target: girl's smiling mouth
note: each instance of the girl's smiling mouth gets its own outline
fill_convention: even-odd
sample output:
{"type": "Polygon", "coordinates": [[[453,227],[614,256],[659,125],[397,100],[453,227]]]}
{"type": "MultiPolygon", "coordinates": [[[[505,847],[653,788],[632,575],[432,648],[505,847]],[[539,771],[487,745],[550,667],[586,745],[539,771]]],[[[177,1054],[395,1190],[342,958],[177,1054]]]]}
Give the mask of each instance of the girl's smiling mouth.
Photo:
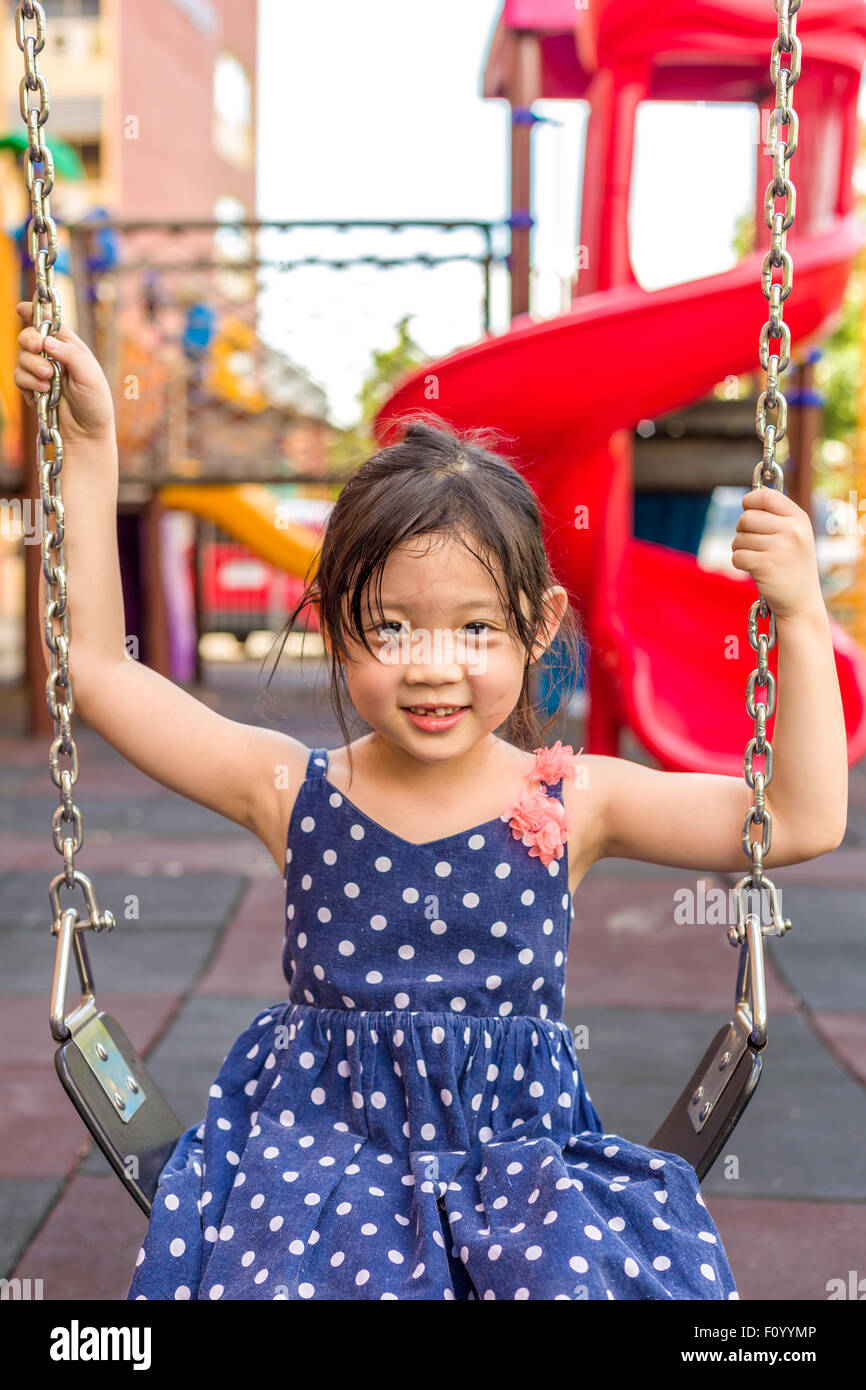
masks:
{"type": "Polygon", "coordinates": [[[415,727],[427,731],[436,731],[452,727],[468,710],[470,706],[452,706],[445,704],[441,705],[422,705],[407,707],[402,707],[408,718],[415,727]],[[436,710],[445,710],[445,714],[437,714],[436,710]]]}

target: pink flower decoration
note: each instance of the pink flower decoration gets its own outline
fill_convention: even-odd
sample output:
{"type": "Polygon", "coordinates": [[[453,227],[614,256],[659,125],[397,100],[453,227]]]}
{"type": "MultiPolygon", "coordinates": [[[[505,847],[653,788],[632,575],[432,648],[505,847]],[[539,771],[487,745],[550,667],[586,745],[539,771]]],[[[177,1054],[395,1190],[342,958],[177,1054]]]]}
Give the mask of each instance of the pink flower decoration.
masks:
{"type": "Polygon", "coordinates": [[[553,860],[562,858],[563,846],[568,840],[568,819],[565,807],[557,798],[549,795],[534,783],[556,783],[569,773],[576,772],[576,758],[570,745],[563,746],[559,740],[553,747],[537,749],[534,767],[526,779],[527,789],[509,815],[505,815],[501,818],[508,821],[514,838],[519,839],[527,846],[531,857],[539,857],[546,868],[553,860]]]}
{"type": "Polygon", "coordinates": [[[536,749],[535,770],[532,776],[548,785],[555,784],[568,774],[576,774],[576,758],[571,745],[562,745],[561,740],[557,740],[553,747],[536,749]]]}

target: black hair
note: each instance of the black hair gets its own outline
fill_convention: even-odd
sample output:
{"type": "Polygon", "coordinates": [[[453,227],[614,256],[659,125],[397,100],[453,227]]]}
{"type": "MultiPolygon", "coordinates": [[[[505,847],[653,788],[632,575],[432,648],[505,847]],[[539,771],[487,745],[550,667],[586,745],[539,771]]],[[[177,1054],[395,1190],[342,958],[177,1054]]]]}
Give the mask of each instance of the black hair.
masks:
{"type": "MultiPolygon", "coordinates": [[[[516,465],[498,450],[502,437],[492,429],[455,430],[432,412],[415,412],[394,422],[403,434],[369,456],[343,486],[327,520],[321,545],[306,572],[304,591],[286,621],[270,682],[299,613],[308,605],[316,606],[319,624],[329,634],[330,698],[342,732],[351,770],[350,738],[342,701],[346,686],[347,633],[371,651],[361,604],[374,585],[379,612],[381,576],[390,552],[411,538],[437,532],[463,543],[491,574],[507,617],[507,628],[530,657],[533,644],[552,618],[542,601],[546,590],[558,582],[551,570],[543,542],[541,509],[534,492],[516,465]],[[520,595],[525,595],[529,613],[523,612],[520,595]]],[[[545,657],[548,672],[554,669],[556,656],[567,681],[555,681],[560,695],[558,706],[541,728],[533,698],[530,663],[526,665],[519,699],[504,725],[504,738],[528,752],[540,744],[569,702],[579,679],[581,623],[570,602],[545,657]]]]}

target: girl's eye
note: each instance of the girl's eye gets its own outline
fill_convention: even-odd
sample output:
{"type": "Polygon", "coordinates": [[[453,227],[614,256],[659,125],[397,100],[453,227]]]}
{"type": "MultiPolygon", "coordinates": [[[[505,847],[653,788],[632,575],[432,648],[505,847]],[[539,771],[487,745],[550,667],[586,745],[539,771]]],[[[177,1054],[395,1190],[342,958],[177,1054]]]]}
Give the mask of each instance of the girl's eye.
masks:
{"type": "MultiPolygon", "coordinates": [[[[396,620],[387,620],[374,629],[377,634],[391,628],[401,629],[402,625],[396,620]]],[[[480,627],[489,628],[491,625],[485,620],[473,620],[463,626],[468,627],[480,627]]]]}

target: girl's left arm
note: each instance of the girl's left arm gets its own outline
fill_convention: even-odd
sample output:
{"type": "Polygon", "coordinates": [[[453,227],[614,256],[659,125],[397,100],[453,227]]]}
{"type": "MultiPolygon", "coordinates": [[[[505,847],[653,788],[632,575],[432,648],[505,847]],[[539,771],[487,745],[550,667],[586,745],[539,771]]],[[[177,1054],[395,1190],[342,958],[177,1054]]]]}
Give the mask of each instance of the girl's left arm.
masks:
{"type": "MultiPolygon", "coordinates": [[[[746,494],[732,547],[732,564],[750,573],[774,614],[778,648],[778,693],[771,740],[774,757],[773,776],[765,791],[765,807],[772,816],[770,849],[763,862],[768,869],[817,857],[841,845],[846,830],[848,786],[847,738],[829,621],[820,586],[811,520],[787,495],[763,486],[746,494]]],[[[601,823],[601,854],[724,872],[747,872],[750,862],[740,843],[746,814],[754,802],[754,790],[742,779],[714,774],[663,772],[618,758],[588,757],[589,782],[600,789],[595,803],[601,823]]],[[[748,829],[751,842],[762,838],[762,827],[753,821],[748,829]]],[[[748,717],[744,712],[744,747],[749,735],[748,717]]]]}

